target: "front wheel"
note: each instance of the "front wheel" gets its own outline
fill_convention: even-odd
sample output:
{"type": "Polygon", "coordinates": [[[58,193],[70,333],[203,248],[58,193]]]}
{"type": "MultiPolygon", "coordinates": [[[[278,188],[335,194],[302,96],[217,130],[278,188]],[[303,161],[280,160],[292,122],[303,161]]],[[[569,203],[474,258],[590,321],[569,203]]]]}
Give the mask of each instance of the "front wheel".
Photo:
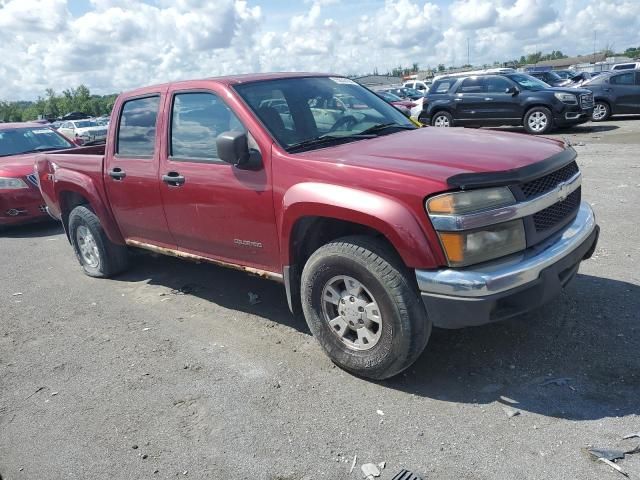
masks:
{"type": "Polygon", "coordinates": [[[592,116],[592,121],[596,122],[603,121],[609,118],[611,114],[610,108],[607,103],[601,101],[597,101],[594,105],[592,116]]]}
{"type": "Polygon", "coordinates": [[[380,380],[394,376],[410,366],[424,350],[429,338],[432,326],[410,274],[392,249],[378,239],[362,236],[353,236],[340,239],[323,246],[310,257],[303,270],[301,282],[301,297],[304,314],[311,331],[333,362],[346,370],[363,377],[380,380]]]}
{"type": "Polygon", "coordinates": [[[128,265],[128,254],[125,246],[115,244],[108,239],[102,227],[98,218],[92,210],[82,205],[73,209],[69,216],[69,235],[76,255],[86,274],[93,277],[104,278],[112,276],[125,270],[128,265]]]}
{"type": "Polygon", "coordinates": [[[550,110],[544,107],[532,107],[526,114],[524,118],[524,128],[528,133],[538,135],[550,132],[553,127],[553,118],[550,110]]]}

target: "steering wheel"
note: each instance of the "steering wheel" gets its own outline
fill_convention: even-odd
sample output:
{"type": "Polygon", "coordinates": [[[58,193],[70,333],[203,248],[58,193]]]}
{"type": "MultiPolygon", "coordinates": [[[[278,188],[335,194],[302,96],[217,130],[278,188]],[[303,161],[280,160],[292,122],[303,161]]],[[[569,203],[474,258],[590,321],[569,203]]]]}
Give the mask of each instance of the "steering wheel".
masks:
{"type": "Polygon", "coordinates": [[[331,133],[337,131],[340,127],[347,126],[350,128],[354,126],[361,121],[353,115],[347,115],[338,119],[331,127],[327,133],[331,133]]]}

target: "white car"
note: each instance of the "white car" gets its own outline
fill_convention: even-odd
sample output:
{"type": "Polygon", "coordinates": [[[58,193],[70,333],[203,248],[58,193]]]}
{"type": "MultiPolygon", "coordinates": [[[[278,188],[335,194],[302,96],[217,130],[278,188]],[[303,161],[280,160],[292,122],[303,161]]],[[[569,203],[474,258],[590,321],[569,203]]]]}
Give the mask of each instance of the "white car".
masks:
{"type": "Polygon", "coordinates": [[[630,62],[628,63],[622,63],[614,65],[611,69],[612,71],[619,70],[627,70],[640,69],[640,62],[630,62]]]}
{"type": "Polygon", "coordinates": [[[429,90],[430,85],[424,81],[420,81],[412,80],[413,81],[408,81],[404,83],[403,82],[403,87],[411,88],[419,91],[422,93],[427,93],[429,90]]]}
{"type": "Polygon", "coordinates": [[[59,132],[77,144],[81,144],[94,141],[106,139],[107,133],[107,127],[98,125],[97,123],[91,120],[86,119],[82,120],[71,120],[63,122],[58,129],[59,132]]]}

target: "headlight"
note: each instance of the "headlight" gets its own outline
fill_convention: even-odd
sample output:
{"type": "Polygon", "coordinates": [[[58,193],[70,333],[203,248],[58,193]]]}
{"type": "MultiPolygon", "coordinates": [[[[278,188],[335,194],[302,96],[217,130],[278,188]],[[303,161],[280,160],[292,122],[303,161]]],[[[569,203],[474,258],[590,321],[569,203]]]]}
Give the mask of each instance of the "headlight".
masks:
{"type": "Polygon", "coordinates": [[[564,103],[573,104],[577,104],[577,97],[574,95],[569,93],[565,93],[558,92],[553,94],[556,98],[564,103]]]}
{"type": "Polygon", "coordinates": [[[519,219],[489,226],[480,229],[459,231],[448,231],[455,229],[443,226],[442,222],[435,222],[436,217],[440,220],[484,211],[507,206],[514,205],[516,201],[510,189],[506,187],[500,187],[447,193],[433,197],[427,200],[425,205],[428,213],[433,220],[445,254],[450,266],[457,267],[465,266],[486,261],[526,249],[526,241],[523,221],[519,219]]]}
{"type": "Polygon", "coordinates": [[[10,190],[21,189],[29,188],[27,184],[22,179],[18,178],[10,178],[0,177],[0,189],[6,189],[10,190]]]}
{"type": "Polygon", "coordinates": [[[439,232],[439,236],[450,266],[457,267],[478,263],[517,252],[526,249],[525,231],[522,220],[518,219],[484,228],[477,231],[453,232],[439,232]]]}
{"type": "Polygon", "coordinates": [[[505,187],[495,188],[447,193],[433,197],[426,202],[427,211],[431,214],[452,214],[457,215],[515,204],[515,198],[509,189],[505,187]]]}

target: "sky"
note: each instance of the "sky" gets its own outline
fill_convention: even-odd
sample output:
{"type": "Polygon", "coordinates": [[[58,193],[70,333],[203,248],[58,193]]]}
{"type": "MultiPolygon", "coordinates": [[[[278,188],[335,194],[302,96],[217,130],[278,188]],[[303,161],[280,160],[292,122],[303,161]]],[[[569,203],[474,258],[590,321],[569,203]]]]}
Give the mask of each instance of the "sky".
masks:
{"type": "Polygon", "coordinates": [[[329,71],[342,74],[364,74],[376,69],[382,73],[396,66],[409,66],[415,62],[422,68],[467,63],[467,44],[471,63],[477,65],[512,59],[537,51],[559,50],[568,55],[593,52],[594,38],[597,50],[609,46],[622,51],[629,47],[640,46],[640,0],[238,0],[0,0],[0,100],[34,99],[48,88],[58,91],[84,83],[94,93],[105,94],[173,80],[262,71],[329,71]]]}

